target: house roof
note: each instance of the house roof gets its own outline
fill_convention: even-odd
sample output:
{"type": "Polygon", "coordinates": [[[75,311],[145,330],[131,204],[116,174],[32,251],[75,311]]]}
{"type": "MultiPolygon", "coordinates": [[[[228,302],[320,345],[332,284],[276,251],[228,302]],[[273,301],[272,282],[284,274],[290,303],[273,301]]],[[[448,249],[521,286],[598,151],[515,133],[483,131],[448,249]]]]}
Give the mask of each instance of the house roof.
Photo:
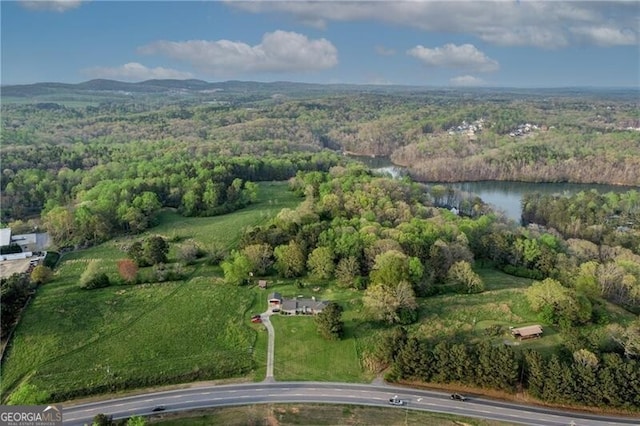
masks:
{"type": "Polygon", "coordinates": [[[268,295],[268,299],[269,301],[273,300],[277,300],[281,301],[283,300],[281,294],[277,292],[273,292],[268,295]]]}
{"type": "Polygon", "coordinates": [[[0,230],[0,246],[7,246],[11,244],[11,229],[9,228],[3,228],[1,229],[0,230]]]}
{"type": "Polygon", "coordinates": [[[285,299],[283,302],[282,309],[286,311],[291,311],[305,307],[312,310],[319,311],[323,310],[327,306],[328,302],[326,301],[320,301],[312,299],[307,299],[300,298],[296,299],[285,299]]]}
{"type": "Polygon", "coordinates": [[[294,299],[285,299],[282,305],[282,309],[285,311],[293,311],[297,309],[297,301],[294,299]]]}
{"type": "Polygon", "coordinates": [[[519,335],[523,337],[535,335],[542,334],[543,331],[541,326],[539,325],[530,325],[532,326],[527,326],[518,328],[514,328],[511,330],[512,334],[517,335],[519,335]]]}

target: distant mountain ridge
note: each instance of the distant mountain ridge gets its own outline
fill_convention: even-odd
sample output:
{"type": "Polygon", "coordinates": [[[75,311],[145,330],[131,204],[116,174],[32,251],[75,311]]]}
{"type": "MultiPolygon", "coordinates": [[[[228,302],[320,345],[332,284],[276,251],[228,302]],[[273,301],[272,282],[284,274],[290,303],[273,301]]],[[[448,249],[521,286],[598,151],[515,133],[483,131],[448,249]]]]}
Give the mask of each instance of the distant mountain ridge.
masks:
{"type": "Polygon", "coordinates": [[[254,92],[290,94],[294,93],[329,92],[371,92],[382,93],[397,92],[414,93],[427,91],[485,93],[490,92],[508,92],[526,95],[542,95],[564,93],[578,94],[583,93],[602,93],[607,92],[615,94],[630,93],[635,96],[640,89],[636,88],[591,88],[587,87],[543,88],[456,87],[415,86],[401,85],[341,84],[304,83],[283,81],[265,82],[231,80],[222,82],[209,82],[197,79],[155,79],[138,82],[128,82],[106,79],[95,79],[79,83],[44,82],[18,85],[0,85],[0,94],[4,97],[26,98],[51,95],[72,94],[111,93],[121,95],[126,94],[149,95],[180,92],[196,94],[221,91],[225,93],[246,94],[254,92]]]}
{"type": "MultiPolygon", "coordinates": [[[[284,90],[299,89],[308,90],[312,89],[321,90],[328,87],[338,87],[344,85],[328,85],[305,83],[283,82],[272,82],[268,83],[245,81],[208,82],[196,79],[181,80],[171,79],[153,79],[135,83],[104,79],[95,79],[76,84],[68,83],[47,82],[19,85],[3,85],[0,89],[3,96],[28,97],[46,95],[62,91],[77,92],[81,91],[147,93],[151,94],[172,91],[190,91],[194,92],[228,90],[236,91],[261,89],[284,90]]],[[[347,86],[358,87],[355,85],[345,85],[347,86]]]]}

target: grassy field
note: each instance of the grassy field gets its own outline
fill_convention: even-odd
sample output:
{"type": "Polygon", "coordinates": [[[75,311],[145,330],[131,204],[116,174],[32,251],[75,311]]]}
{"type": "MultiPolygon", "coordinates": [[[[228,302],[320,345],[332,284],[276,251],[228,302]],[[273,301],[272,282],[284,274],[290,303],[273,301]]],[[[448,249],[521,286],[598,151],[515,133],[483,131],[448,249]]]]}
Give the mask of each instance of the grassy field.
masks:
{"type": "MultiPolygon", "coordinates": [[[[457,335],[470,342],[489,339],[497,344],[502,343],[510,344],[523,349],[528,348],[550,353],[562,343],[562,337],[557,328],[543,323],[544,332],[541,338],[521,341],[512,337],[509,332],[508,327],[518,327],[535,324],[541,324],[538,314],[530,309],[524,293],[533,280],[509,275],[494,269],[478,269],[478,273],[486,284],[486,291],[479,294],[447,294],[420,300],[420,322],[409,327],[416,335],[425,338],[430,338],[457,335]],[[504,328],[503,334],[496,336],[488,336],[487,328],[498,324],[504,328]]],[[[608,317],[614,322],[625,324],[633,319],[633,315],[612,304],[606,304],[608,317]]],[[[588,328],[595,333],[604,332],[606,325],[589,325],[588,328]]]]}
{"type": "Polygon", "coordinates": [[[156,424],[166,426],[237,426],[246,425],[263,426],[316,425],[350,425],[372,425],[399,426],[403,425],[456,426],[466,425],[483,426],[506,426],[512,423],[485,420],[434,413],[395,409],[345,405],[299,404],[267,404],[217,409],[175,415],[164,415],[160,417],[149,419],[149,424],[156,424]]]}
{"type": "MultiPolygon", "coordinates": [[[[126,257],[122,249],[131,239],[119,238],[93,248],[72,253],[64,257],[52,282],[40,288],[36,297],[25,312],[3,364],[1,389],[3,401],[22,384],[34,385],[41,398],[48,400],[52,395],[65,398],[84,392],[106,392],[122,388],[206,378],[245,376],[266,359],[266,336],[261,327],[248,323],[249,314],[258,309],[258,290],[228,286],[222,283],[220,268],[201,263],[185,268],[187,280],[152,284],[112,286],[104,289],[85,291],[78,288],[78,278],[89,262],[99,261],[101,270],[116,278],[116,261],[126,257]]],[[[169,210],[160,216],[160,224],[148,232],[180,240],[191,239],[203,246],[216,242],[228,247],[236,242],[243,228],[263,221],[285,207],[294,207],[299,200],[286,190],[285,183],[262,183],[259,202],[246,209],[227,215],[209,218],[184,218],[169,210]]]]}

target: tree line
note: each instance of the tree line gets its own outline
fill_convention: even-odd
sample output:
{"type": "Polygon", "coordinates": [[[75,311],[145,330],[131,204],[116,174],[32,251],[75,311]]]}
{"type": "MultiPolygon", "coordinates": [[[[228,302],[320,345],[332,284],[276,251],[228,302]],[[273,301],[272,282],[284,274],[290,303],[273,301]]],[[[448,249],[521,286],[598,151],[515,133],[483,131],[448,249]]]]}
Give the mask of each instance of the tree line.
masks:
{"type": "Polygon", "coordinates": [[[624,357],[615,352],[596,353],[584,348],[571,352],[566,350],[559,354],[544,355],[536,350],[519,351],[508,345],[493,345],[487,342],[472,344],[456,341],[431,342],[406,336],[392,340],[399,345],[389,354],[392,366],[389,378],[395,380],[414,380],[429,383],[459,384],[514,393],[520,388],[538,400],[551,403],[636,410],[640,405],[640,365],[637,359],[624,357]]]}

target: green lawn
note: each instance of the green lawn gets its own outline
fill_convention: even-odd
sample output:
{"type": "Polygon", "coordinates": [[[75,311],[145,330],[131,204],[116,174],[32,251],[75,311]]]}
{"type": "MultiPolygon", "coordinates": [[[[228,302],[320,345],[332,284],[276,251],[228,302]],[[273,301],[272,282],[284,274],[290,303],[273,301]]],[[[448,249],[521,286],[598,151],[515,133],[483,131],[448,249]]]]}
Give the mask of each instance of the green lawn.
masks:
{"type": "Polygon", "coordinates": [[[344,308],[343,319],[345,323],[345,337],[339,341],[327,341],[318,334],[313,316],[293,316],[273,315],[271,319],[276,333],[274,373],[276,380],[303,380],[326,381],[369,382],[375,377],[362,367],[360,356],[361,351],[358,327],[363,320],[359,301],[361,294],[353,290],[331,287],[325,282],[309,280],[302,280],[305,288],[298,288],[290,282],[278,282],[268,291],[278,291],[285,297],[294,297],[300,295],[308,298],[313,296],[320,300],[336,301],[344,308]]]}

